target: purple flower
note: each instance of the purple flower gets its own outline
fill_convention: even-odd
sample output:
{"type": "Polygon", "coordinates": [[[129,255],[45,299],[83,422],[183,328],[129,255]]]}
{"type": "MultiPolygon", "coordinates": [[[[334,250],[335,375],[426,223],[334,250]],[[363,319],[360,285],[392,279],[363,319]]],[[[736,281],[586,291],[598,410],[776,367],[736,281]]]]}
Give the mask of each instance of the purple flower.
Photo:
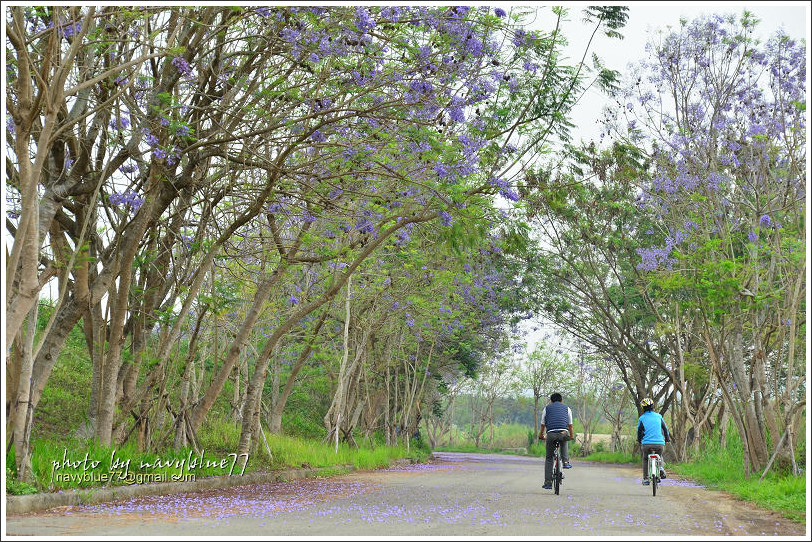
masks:
{"type": "Polygon", "coordinates": [[[502,18],[506,16],[507,15],[505,11],[501,8],[495,8],[494,10],[494,14],[498,17],[502,18]]]}
{"type": "Polygon", "coordinates": [[[758,238],[758,236],[755,232],[751,231],[748,234],[748,239],[752,242],[756,242],[758,238]]]}
{"type": "Polygon", "coordinates": [[[110,121],[109,125],[111,129],[120,130],[125,130],[130,127],[130,120],[126,117],[121,116],[117,118],[110,121]]]}
{"type": "Polygon", "coordinates": [[[507,189],[500,191],[500,195],[501,195],[505,198],[515,202],[517,202],[520,200],[520,196],[512,189],[507,189]]]}
{"type": "Polygon", "coordinates": [[[292,294],[291,294],[288,299],[288,301],[292,307],[293,306],[299,304],[299,299],[292,294]]]}
{"type": "Polygon", "coordinates": [[[754,136],[761,136],[766,135],[767,132],[765,127],[760,124],[755,124],[750,126],[748,130],[747,135],[754,136]]]}
{"type": "Polygon", "coordinates": [[[137,193],[130,191],[121,193],[113,192],[108,198],[109,202],[116,207],[127,206],[136,211],[144,202],[143,198],[139,197],[137,193]]]}
{"type": "Polygon", "coordinates": [[[172,65],[176,67],[178,71],[181,75],[188,76],[192,74],[191,68],[187,61],[181,56],[176,56],[172,61],[172,65]]]}
{"type": "Polygon", "coordinates": [[[669,245],[663,248],[648,248],[636,249],[636,251],[641,257],[641,262],[636,268],[648,271],[653,271],[658,268],[661,264],[670,269],[675,261],[670,255],[672,249],[669,245]]]}
{"type": "Polygon", "coordinates": [[[517,29],[512,40],[514,44],[519,47],[523,45],[526,39],[527,35],[525,30],[521,29],[517,29]]]}
{"type": "Polygon", "coordinates": [[[471,10],[468,6],[457,6],[453,8],[452,8],[456,15],[463,17],[471,10]]]}
{"type": "Polygon", "coordinates": [[[411,92],[428,94],[433,91],[433,85],[428,81],[423,80],[419,81],[412,81],[410,84],[410,88],[411,92]]]}
{"type": "Polygon", "coordinates": [[[444,164],[440,162],[438,162],[435,166],[434,168],[436,173],[439,177],[445,177],[449,175],[450,171],[448,167],[444,164]]]}
{"type": "Polygon", "coordinates": [[[381,14],[383,18],[390,19],[396,23],[400,18],[403,8],[399,7],[386,7],[381,10],[381,14]]]}
{"type": "Polygon", "coordinates": [[[294,29],[287,27],[282,30],[281,36],[284,41],[289,42],[293,42],[297,40],[299,36],[300,32],[294,29]]]}
{"type": "Polygon", "coordinates": [[[762,226],[769,227],[771,224],[771,220],[769,216],[770,215],[765,214],[760,217],[759,221],[762,226]]]}
{"type": "Polygon", "coordinates": [[[396,235],[396,239],[394,242],[395,245],[400,246],[405,245],[411,238],[409,231],[401,230],[396,235]]]}
{"type": "Polygon", "coordinates": [[[374,231],[374,226],[369,220],[365,218],[360,218],[356,224],[356,227],[359,232],[366,233],[370,233],[374,231]]]}
{"type": "Polygon", "coordinates": [[[136,172],[139,169],[138,164],[133,162],[134,163],[132,163],[128,165],[123,165],[118,168],[120,172],[127,174],[136,172]]]}
{"type": "Polygon", "coordinates": [[[66,39],[75,35],[80,31],[82,27],[81,23],[77,22],[70,24],[64,24],[59,27],[59,29],[66,39]]]}
{"type": "Polygon", "coordinates": [[[448,212],[444,211],[440,211],[439,213],[439,217],[441,221],[444,226],[450,226],[452,223],[452,218],[450,214],[448,212]]]}
{"type": "Polygon", "coordinates": [[[357,28],[360,33],[364,34],[376,26],[376,22],[372,18],[367,8],[360,6],[356,8],[356,19],[355,24],[357,28]]]}
{"type": "Polygon", "coordinates": [[[456,106],[449,109],[449,118],[455,122],[465,122],[465,115],[462,107],[456,106]]]}

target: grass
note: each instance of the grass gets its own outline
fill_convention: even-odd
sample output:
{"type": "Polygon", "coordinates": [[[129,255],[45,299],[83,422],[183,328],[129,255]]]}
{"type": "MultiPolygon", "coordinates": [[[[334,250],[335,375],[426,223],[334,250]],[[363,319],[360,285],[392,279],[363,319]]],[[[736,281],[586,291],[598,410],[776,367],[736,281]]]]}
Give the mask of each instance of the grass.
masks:
{"type": "MultiPolygon", "coordinates": [[[[133,443],[117,448],[99,446],[95,441],[73,440],[56,443],[39,439],[33,442],[31,459],[32,481],[27,484],[8,484],[14,477],[14,452],[12,448],[7,455],[7,492],[11,494],[23,494],[41,491],[56,491],[69,489],[125,485],[158,481],[178,481],[190,479],[187,475],[199,477],[227,474],[231,470],[241,472],[242,463],[236,455],[195,454],[191,449],[174,450],[170,449],[159,452],[139,452],[133,443]]],[[[252,468],[245,468],[249,473],[252,468]]]]}
{"type": "Polygon", "coordinates": [[[640,458],[632,454],[619,451],[618,452],[601,451],[595,452],[582,459],[588,461],[592,461],[602,463],[625,464],[637,464],[640,462],[640,458]]]}
{"type": "Polygon", "coordinates": [[[788,518],[802,523],[806,523],[806,477],[770,471],[765,477],[763,481],[759,481],[760,473],[752,473],[749,479],[745,478],[743,468],[743,450],[740,437],[734,429],[728,432],[728,441],[725,447],[721,446],[720,440],[716,434],[704,440],[698,452],[693,453],[688,462],[675,464],[671,467],[676,473],[693,479],[711,489],[723,490],[739,498],[753,503],[763,508],[775,511],[788,518]]]}
{"type": "Polygon", "coordinates": [[[159,453],[138,451],[134,443],[116,448],[102,447],[92,441],[74,439],[60,442],[37,440],[32,443],[32,483],[17,482],[15,478],[15,461],[13,447],[7,454],[6,486],[8,494],[20,495],[46,491],[125,485],[136,483],[165,482],[191,480],[190,474],[196,478],[303,467],[326,468],[326,473],[346,472],[348,465],[360,470],[368,470],[391,466],[393,460],[408,458],[417,461],[425,461],[430,454],[426,447],[413,445],[407,452],[405,446],[389,447],[366,444],[356,448],[340,442],[337,453],[334,445],[300,437],[266,434],[272,458],[268,457],[264,442],[260,444],[258,456],[250,456],[243,472],[243,458],[229,451],[237,449],[240,428],[232,423],[215,420],[202,430],[200,436],[202,450],[199,454],[188,448],[180,450],[166,449],[159,453]]]}
{"type": "Polygon", "coordinates": [[[340,443],[337,452],[334,443],[325,443],[299,437],[276,435],[267,435],[269,446],[273,455],[272,468],[298,468],[304,466],[316,468],[351,465],[357,469],[365,470],[388,467],[394,459],[411,458],[425,461],[428,457],[429,452],[424,448],[412,446],[408,452],[404,446],[391,447],[363,444],[356,448],[352,447],[345,443],[340,443]]]}
{"type": "Polygon", "coordinates": [[[13,468],[7,466],[6,471],[6,486],[8,494],[17,495],[22,495],[38,493],[39,492],[37,488],[25,482],[18,481],[15,477],[15,472],[13,468]]]}
{"type": "MultiPolygon", "coordinates": [[[[480,449],[500,450],[506,448],[514,448],[527,447],[532,430],[529,426],[519,424],[496,424],[494,428],[492,439],[490,428],[486,428],[480,439],[480,449]]],[[[452,444],[442,443],[436,449],[441,450],[452,451],[475,451],[474,439],[468,433],[470,429],[469,425],[455,426],[451,430],[452,444]]]]}
{"type": "Polygon", "coordinates": [[[478,448],[472,444],[468,443],[463,443],[457,445],[439,446],[434,449],[437,451],[451,452],[472,453],[495,453],[498,451],[496,449],[486,448],[478,448]]]}
{"type": "Polygon", "coordinates": [[[742,499],[752,502],[761,507],[777,511],[788,518],[802,523],[806,523],[806,480],[804,476],[775,478],[769,480],[766,476],[764,482],[752,481],[742,481],[723,484],[725,490],[742,499]]]}

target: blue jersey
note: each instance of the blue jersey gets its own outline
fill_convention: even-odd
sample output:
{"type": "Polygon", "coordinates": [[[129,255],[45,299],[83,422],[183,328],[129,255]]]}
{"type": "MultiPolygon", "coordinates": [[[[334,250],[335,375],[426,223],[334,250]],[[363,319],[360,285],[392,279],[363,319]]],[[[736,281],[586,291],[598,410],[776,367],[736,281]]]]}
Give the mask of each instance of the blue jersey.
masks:
{"type": "Polygon", "coordinates": [[[670,440],[667,427],[663,418],[660,414],[653,411],[647,411],[640,416],[637,429],[638,441],[642,444],[653,444],[664,445],[667,440],[670,440]]]}

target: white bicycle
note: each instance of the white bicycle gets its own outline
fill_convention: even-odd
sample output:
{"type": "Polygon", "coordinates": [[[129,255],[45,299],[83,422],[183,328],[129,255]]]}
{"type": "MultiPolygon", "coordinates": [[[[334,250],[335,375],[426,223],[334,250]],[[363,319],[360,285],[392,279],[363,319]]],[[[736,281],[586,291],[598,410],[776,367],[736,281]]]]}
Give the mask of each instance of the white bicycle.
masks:
{"type": "Polygon", "coordinates": [[[660,481],[661,462],[662,462],[661,456],[655,453],[650,453],[648,456],[648,468],[650,484],[652,488],[653,496],[656,496],[657,492],[657,486],[660,481]]]}

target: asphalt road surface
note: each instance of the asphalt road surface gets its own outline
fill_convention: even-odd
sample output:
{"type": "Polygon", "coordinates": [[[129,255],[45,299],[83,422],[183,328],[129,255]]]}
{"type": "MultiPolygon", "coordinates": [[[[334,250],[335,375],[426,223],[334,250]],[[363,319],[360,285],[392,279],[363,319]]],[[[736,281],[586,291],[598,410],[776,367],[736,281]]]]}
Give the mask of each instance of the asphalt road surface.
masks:
{"type": "Polygon", "coordinates": [[[488,537],[551,536],[652,536],[805,536],[805,526],[672,476],[665,480],[654,498],[650,488],[641,485],[639,468],[573,461],[574,468],[566,471],[560,495],[541,488],[544,468],[542,459],[518,456],[436,453],[432,463],[370,472],[360,472],[324,479],[311,479],[142,498],[85,506],[66,507],[6,518],[6,535],[73,536],[166,536],[351,537],[470,536],[488,537]]]}

